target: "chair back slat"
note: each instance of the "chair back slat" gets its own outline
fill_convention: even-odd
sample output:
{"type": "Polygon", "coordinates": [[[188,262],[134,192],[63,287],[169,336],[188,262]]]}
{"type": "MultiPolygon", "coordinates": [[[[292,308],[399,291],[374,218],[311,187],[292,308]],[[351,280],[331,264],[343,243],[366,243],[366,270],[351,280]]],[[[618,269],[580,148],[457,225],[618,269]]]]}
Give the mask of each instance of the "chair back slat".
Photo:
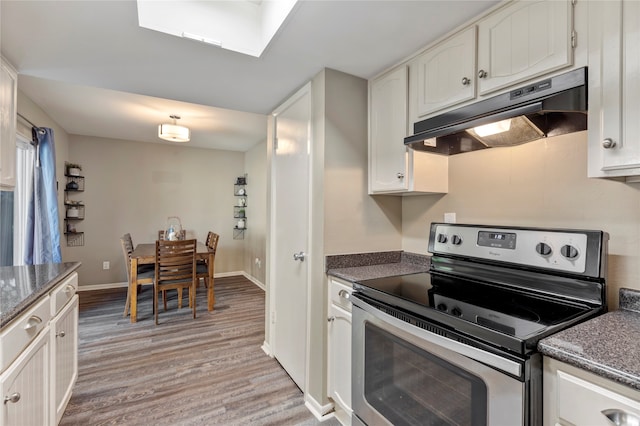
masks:
{"type": "Polygon", "coordinates": [[[190,280],[195,280],[195,269],[196,239],[191,240],[170,241],[162,240],[156,241],[156,276],[159,286],[168,281],[170,282],[190,280]]]}

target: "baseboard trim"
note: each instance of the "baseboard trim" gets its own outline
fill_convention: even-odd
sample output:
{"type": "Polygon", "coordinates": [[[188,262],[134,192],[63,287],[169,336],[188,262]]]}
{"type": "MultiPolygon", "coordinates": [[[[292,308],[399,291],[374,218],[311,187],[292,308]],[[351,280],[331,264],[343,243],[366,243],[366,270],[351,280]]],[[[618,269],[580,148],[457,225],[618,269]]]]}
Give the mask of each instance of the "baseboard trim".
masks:
{"type": "Polygon", "coordinates": [[[116,283],[107,283],[103,284],[85,285],[80,285],[76,288],[78,292],[102,290],[120,288],[127,288],[128,284],[127,282],[120,282],[116,283]]]}
{"type": "Polygon", "coordinates": [[[316,419],[320,421],[325,421],[335,416],[334,411],[334,404],[330,402],[324,405],[319,404],[315,399],[307,394],[305,394],[305,405],[309,411],[313,414],[316,419]]]}
{"type": "Polygon", "coordinates": [[[270,348],[270,346],[268,342],[266,341],[264,341],[262,346],[261,347],[261,348],[265,354],[272,358],[274,358],[274,356],[270,348]]]}
{"type": "MultiPolygon", "coordinates": [[[[87,285],[79,285],[77,289],[78,292],[104,290],[108,289],[125,288],[128,286],[128,282],[116,282],[114,283],[110,283],[87,285]]],[[[261,282],[254,277],[251,276],[244,271],[233,271],[231,272],[218,273],[214,274],[214,278],[228,277],[241,275],[246,278],[254,284],[264,291],[266,291],[266,286],[261,282]]]]}

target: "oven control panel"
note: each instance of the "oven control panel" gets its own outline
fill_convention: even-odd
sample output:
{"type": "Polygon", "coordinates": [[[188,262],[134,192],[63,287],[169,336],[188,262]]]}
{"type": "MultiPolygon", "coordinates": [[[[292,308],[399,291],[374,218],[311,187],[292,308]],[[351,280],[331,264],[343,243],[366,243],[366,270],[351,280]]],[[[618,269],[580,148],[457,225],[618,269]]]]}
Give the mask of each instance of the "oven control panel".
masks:
{"type": "Polygon", "coordinates": [[[432,224],[429,249],[434,254],[447,254],[512,263],[528,266],[547,268],[555,270],[573,273],[584,273],[586,266],[588,246],[587,232],[531,229],[518,229],[496,228],[450,224],[432,224]]]}

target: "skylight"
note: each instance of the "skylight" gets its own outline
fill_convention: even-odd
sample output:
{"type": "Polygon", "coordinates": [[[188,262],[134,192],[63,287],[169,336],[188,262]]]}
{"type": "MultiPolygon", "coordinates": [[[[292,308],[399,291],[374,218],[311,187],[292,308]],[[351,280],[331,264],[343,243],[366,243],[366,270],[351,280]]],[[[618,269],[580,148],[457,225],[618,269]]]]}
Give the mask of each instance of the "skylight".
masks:
{"type": "Polygon", "coordinates": [[[203,0],[199,1],[189,0],[171,0],[167,1],[147,0],[137,0],[139,26],[145,28],[204,43],[256,57],[260,57],[298,0],[203,0]]]}

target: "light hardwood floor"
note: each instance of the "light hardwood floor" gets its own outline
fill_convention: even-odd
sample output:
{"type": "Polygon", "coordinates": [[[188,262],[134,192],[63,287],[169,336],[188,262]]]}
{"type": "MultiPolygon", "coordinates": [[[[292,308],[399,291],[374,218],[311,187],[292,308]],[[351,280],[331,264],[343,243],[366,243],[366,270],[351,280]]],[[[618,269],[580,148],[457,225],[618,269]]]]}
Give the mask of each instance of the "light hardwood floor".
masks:
{"type": "MultiPolygon", "coordinates": [[[[216,278],[215,285],[216,303],[214,312],[206,311],[206,290],[201,285],[198,292],[197,319],[193,320],[185,297],[182,309],[178,310],[175,291],[170,292],[169,309],[165,313],[160,307],[158,327],[153,324],[152,290],[145,285],[139,297],[138,323],[132,324],[122,315],[126,294],[125,290],[80,292],[79,339],[79,377],[60,425],[268,425],[311,425],[320,424],[305,407],[302,393],[275,360],[265,355],[261,348],[264,338],[264,292],[244,277],[216,278]]],[[[334,418],[322,425],[338,424],[334,418]]]]}

